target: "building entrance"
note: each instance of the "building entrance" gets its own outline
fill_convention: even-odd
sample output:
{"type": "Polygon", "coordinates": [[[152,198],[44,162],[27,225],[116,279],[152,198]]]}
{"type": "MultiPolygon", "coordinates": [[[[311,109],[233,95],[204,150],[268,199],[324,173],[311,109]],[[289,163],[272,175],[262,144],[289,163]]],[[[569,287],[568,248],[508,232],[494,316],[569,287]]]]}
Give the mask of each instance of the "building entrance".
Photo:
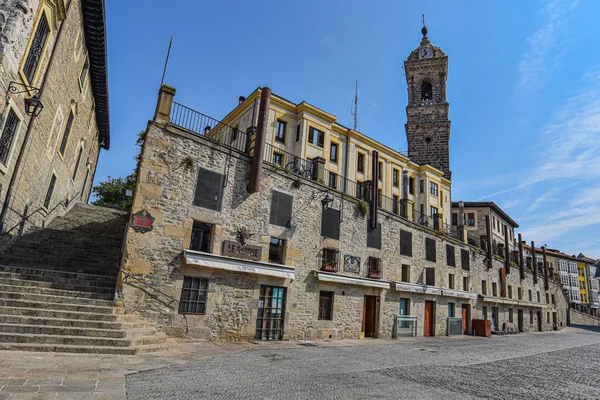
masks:
{"type": "Polygon", "coordinates": [[[363,319],[362,328],[365,337],[377,337],[377,296],[364,295],[363,315],[363,319]]]}
{"type": "Polygon", "coordinates": [[[424,320],[424,336],[435,336],[435,305],[433,301],[425,301],[424,320]]]}
{"type": "Polygon", "coordinates": [[[266,340],[282,340],[285,310],[285,288],[262,285],[260,289],[260,294],[258,312],[256,327],[255,339],[266,340]]]}

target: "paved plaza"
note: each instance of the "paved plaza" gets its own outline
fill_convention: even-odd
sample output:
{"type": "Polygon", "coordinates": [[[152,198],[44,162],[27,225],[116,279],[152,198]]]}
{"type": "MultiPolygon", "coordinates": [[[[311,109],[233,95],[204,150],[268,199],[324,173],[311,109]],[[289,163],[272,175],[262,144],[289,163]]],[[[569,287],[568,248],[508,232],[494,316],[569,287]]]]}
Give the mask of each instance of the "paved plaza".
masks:
{"type": "Polygon", "coordinates": [[[286,342],[258,343],[211,343],[184,342],[168,352],[136,356],[82,355],[52,353],[0,352],[0,399],[109,399],[113,400],[190,399],[352,399],[375,398],[412,399],[600,399],[600,330],[596,328],[577,328],[571,327],[559,332],[535,333],[488,338],[464,337],[402,340],[360,340],[307,343],[286,342]]]}

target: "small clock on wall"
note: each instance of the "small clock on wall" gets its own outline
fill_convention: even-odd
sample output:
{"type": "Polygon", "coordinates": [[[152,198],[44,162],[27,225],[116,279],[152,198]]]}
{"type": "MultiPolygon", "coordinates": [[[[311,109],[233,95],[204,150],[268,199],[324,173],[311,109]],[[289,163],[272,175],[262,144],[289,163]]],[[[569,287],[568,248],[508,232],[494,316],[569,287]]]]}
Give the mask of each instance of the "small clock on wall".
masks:
{"type": "Polygon", "coordinates": [[[419,51],[419,58],[421,59],[425,59],[432,58],[433,56],[433,49],[430,47],[422,47],[419,51]]]}
{"type": "Polygon", "coordinates": [[[361,261],[360,257],[358,257],[350,255],[345,255],[344,258],[344,271],[349,272],[354,272],[356,273],[360,272],[360,265],[361,261]]]}

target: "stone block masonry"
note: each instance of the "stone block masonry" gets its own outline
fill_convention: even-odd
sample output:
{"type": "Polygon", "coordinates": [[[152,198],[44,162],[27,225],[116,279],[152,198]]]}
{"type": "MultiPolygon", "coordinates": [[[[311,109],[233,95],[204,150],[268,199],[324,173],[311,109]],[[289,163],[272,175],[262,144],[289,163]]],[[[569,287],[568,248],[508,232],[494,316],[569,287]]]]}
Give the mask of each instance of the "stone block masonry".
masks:
{"type": "MultiPolygon", "coordinates": [[[[285,296],[282,302],[283,339],[348,339],[371,335],[384,338],[393,336],[394,317],[399,314],[401,298],[408,300],[408,315],[417,316],[417,335],[422,336],[427,332],[424,321],[426,300],[435,303],[431,334],[437,336],[447,335],[447,320],[450,308],[460,318],[464,304],[468,320],[482,318],[483,307],[487,307],[487,318],[491,319],[493,307],[498,329],[509,323],[517,327],[518,309],[523,311],[522,331],[537,331],[540,310],[542,331],[566,327],[567,301],[560,286],[552,280],[549,292],[555,295],[556,305],[547,303],[542,279],[535,286],[530,273],[521,281],[516,267],[506,278],[506,284],[512,287],[512,298],[500,297],[500,269],[504,267],[501,259],[493,258],[491,269],[480,250],[381,210],[378,215],[381,226],[381,248],[367,246],[368,222],[353,198],[345,197],[329,189],[333,199],[332,208],[341,212],[340,235],[337,240],[321,236],[322,208],[319,194],[324,194],[329,188],[316,182],[299,178],[267,163],[263,165],[259,192],[247,194],[251,163],[250,156],[222,147],[216,142],[164,122],[150,121],[142,155],[140,175],[134,197],[134,212],[144,210],[156,217],[152,231],[145,233],[127,231],[123,268],[163,293],[159,294],[141,285],[123,284],[120,290],[127,312],[143,315],[167,332],[210,340],[247,340],[255,338],[258,320],[267,306],[277,306],[276,301],[263,297],[264,286],[285,288],[285,296]],[[248,268],[235,271],[215,267],[216,263],[232,261],[221,256],[223,241],[238,241],[243,227],[248,232],[247,245],[262,247],[263,268],[276,268],[269,262],[270,238],[284,239],[283,263],[294,268],[294,279],[266,275],[248,268]],[[216,210],[194,206],[194,200],[200,167],[223,175],[220,208],[216,210]],[[201,314],[179,314],[176,299],[181,300],[184,277],[196,277],[207,282],[205,309],[201,314]],[[194,221],[212,225],[207,253],[215,254],[215,263],[190,264],[183,255],[190,246],[194,221]],[[273,192],[284,193],[292,197],[292,219],[288,227],[270,224],[273,192]],[[339,249],[338,272],[328,274],[319,272],[324,248],[339,249]],[[333,292],[332,319],[319,319],[320,292],[333,292]],[[412,256],[400,255],[400,230],[412,233],[412,256]],[[368,274],[369,257],[381,259],[381,279],[369,279],[368,274]],[[356,273],[344,269],[344,255],[360,257],[360,267],[356,273]],[[425,241],[426,237],[435,241],[435,261],[427,261],[425,241]],[[446,245],[455,246],[456,267],[448,266],[446,245]],[[461,268],[461,249],[469,252],[468,269],[461,268]],[[482,295],[482,280],[489,285],[487,296],[482,295]],[[186,168],[182,161],[193,158],[193,168],[186,168]],[[491,288],[492,281],[498,286],[498,293],[492,297],[491,288]],[[372,318],[374,326],[372,333],[365,326],[372,318]],[[425,284],[433,268],[433,282],[425,284]],[[517,300],[518,287],[525,296],[517,300]],[[530,289],[534,295],[531,302],[527,297],[530,289]],[[403,276],[403,264],[409,273],[403,276]],[[509,321],[511,308],[514,322],[509,321]],[[530,322],[530,310],[535,318],[530,322]],[[367,302],[374,308],[367,310],[367,302]]],[[[245,266],[246,260],[234,260],[234,265],[245,266]]]]}

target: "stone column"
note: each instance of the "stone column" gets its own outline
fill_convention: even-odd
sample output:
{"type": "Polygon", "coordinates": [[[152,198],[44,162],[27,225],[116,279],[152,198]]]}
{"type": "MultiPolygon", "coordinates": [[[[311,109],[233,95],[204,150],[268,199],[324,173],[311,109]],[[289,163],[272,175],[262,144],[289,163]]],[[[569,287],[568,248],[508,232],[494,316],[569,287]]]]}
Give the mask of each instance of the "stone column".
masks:
{"type": "Polygon", "coordinates": [[[367,180],[362,182],[362,187],[361,200],[365,201],[369,203],[371,200],[371,194],[372,190],[373,182],[369,180],[367,180]]]}
{"type": "Polygon", "coordinates": [[[176,89],[170,86],[163,84],[159,90],[157,104],[154,117],[154,121],[161,122],[170,122],[170,115],[174,96],[176,92],[176,89]]]}
{"type": "Polygon", "coordinates": [[[465,243],[468,244],[468,234],[467,227],[463,225],[460,225],[457,227],[459,239],[465,243]]]}
{"type": "Polygon", "coordinates": [[[444,232],[443,221],[443,215],[438,213],[435,213],[433,217],[434,226],[434,230],[441,232],[444,232]]]}
{"type": "Polygon", "coordinates": [[[414,203],[412,200],[408,199],[402,199],[401,201],[400,199],[401,209],[401,215],[402,217],[407,219],[410,221],[414,221],[414,213],[412,212],[414,203]]]}
{"type": "Polygon", "coordinates": [[[321,157],[316,157],[311,160],[313,171],[314,176],[317,182],[327,185],[328,184],[325,180],[325,159],[321,157]]]}

